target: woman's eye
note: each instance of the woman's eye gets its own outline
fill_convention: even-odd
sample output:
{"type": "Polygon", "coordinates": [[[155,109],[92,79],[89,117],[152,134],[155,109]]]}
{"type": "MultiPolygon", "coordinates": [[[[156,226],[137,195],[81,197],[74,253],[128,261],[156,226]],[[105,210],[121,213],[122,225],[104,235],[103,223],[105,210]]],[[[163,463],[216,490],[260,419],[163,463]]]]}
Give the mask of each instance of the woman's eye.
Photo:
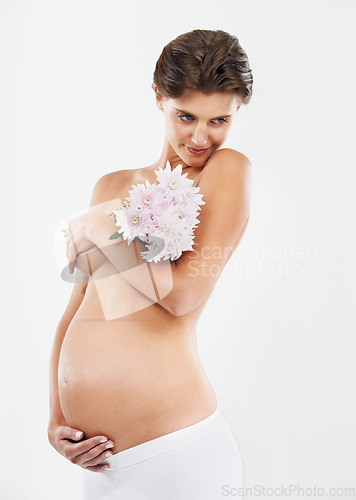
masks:
{"type": "Polygon", "coordinates": [[[221,120],[223,121],[217,124],[220,125],[225,122],[227,122],[226,118],[218,118],[215,120],[221,120]]]}
{"type": "MultiPolygon", "coordinates": [[[[184,114],[186,115],[178,115],[180,119],[184,118],[189,117],[193,118],[192,115],[184,114]]],[[[190,120],[184,120],[184,119],[181,121],[192,121],[190,120]]]]}

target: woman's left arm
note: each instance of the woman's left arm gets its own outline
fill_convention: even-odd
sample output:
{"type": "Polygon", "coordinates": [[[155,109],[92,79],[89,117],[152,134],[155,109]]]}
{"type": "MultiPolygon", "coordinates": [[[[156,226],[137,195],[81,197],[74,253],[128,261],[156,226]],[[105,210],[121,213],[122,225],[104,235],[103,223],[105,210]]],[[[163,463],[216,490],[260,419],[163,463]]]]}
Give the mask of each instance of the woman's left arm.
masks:
{"type": "Polygon", "coordinates": [[[87,236],[104,254],[130,284],[153,301],[158,303],[174,315],[178,316],[186,314],[200,305],[215,283],[244,233],[249,219],[252,176],[252,165],[246,156],[230,148],[217,151],[209,160],[204,168],[199,185],[205,204],[201,206],[198,225],[195,229],[193,251],[186,251],[175,261],[168,260],[148,263],[141,257],[140,252],[147,249],[137,237],[131,244],[128,252],[126,240],[109,240],[109,236],[118,230],[112,219],[108,217],[99,224],[92,224],[87,236]],[[148,278],[148,271],[151,276],[151,282],[148,278]]]}
{"type": "Polygon", "coordinates": [[[226,264],[241,240],[248,224],[250,213],[250,205],[252,182],[252,165],[248,158],[242,154],[232,149],[223,149],[217,151],[206,165],[199,184],[200,191],[204,196],[205,205],[201,207],[199,218],[200,222],[195,230],[193,251],[184,252],[177,262],[176,272],[178,285],[174,294],[176,315],[183,315],[198,307],[213,288],[226,264]]]}

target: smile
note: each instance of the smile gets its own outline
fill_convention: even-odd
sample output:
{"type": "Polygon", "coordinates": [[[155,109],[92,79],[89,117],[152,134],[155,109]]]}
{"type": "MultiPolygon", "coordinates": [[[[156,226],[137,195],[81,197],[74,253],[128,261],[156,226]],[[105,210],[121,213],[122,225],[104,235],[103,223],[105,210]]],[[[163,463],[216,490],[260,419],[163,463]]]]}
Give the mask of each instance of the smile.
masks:
{"type": "Polygon", "coordinates": [[[200,150],[189,148],[189,147],[185,145],[186,148],[188,152],[194,155],[201,155],[205,153],[208,149],[209,148],[204,149],[200,149],[200,150]]]}

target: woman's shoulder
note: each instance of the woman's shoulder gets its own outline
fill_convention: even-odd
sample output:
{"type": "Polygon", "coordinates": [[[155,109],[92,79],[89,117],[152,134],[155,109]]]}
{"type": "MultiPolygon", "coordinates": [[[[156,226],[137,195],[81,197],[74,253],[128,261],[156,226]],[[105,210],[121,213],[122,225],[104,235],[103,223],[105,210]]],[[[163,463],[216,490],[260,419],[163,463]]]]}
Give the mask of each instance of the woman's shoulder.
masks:
{"type": "Polygon", "coordinates": [[[226,178],[227,182],[238,173],[242,175],[246,173],[251,173],[252,169],[252,164],[248,157],[242,153],[232,148],[223,148],[216,151],[208,160],[204,167],[204,178],[211,178],[212,182],[218,178],[226,178]]]}
{"type": "Polygon", "coordinates": [[[135,171],[127,169],[123,169],[104,174],[95,183],[92,195],[90,206],[102,206],[103,203],[115,200],[119,195],[120,191],[122,191],[122,187],[129,183],[133,177],[135,171]]]}
{"type": "Polygon", "coordinates": [[[122,182],[122,180],[124,180],[128,178],[133,175],[134,171],[133,170],[125,169],[122,169],[110,172],[103,175],[97,180],[96,184],[105,185],[112,185],[112,183],[122,182]]]}
{"type": "Polygon", "coordinates": [[[233,160],[246,162],[251,164],[251,162],[248,157],[239,151],[236,150],[232,148],[221,148],[216,151],[209,159],[209,160],[215,158],[215,159],[230,158],[233,160]]]}

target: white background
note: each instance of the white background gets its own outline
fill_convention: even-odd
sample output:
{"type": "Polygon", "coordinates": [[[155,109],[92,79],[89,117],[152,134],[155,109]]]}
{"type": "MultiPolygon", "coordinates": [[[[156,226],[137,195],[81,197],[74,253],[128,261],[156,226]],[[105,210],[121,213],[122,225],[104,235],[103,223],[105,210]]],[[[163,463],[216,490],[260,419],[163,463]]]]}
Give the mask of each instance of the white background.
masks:
{"type": "Polygon", "coordinates": [[[225,145],[242,151],[253,163],[253,195],[249,225],[238,251],[229,262],[199,322],[198,339],[202,362],[218,397],[220,408],[235,434],[242,454],[246,486],[278,487],[293,484],[304,488],[355,487],[356,412],[355,401],[355,150],[353,146],[355,106],[354,32],[356,3],[349,1],[148,1],[31,1],[0,1],[0,81],[2,309],[1,314],[1,413],[0,496],[5,500],[79,500],[82,470],[57,453],[47,441],[48,403],[48,362],[54,334],[73,287],[60,279],[52,239],[53,229],[62,219],[88,207],[94,183],[106,173],[123,168],[136,168],[152,164],[160,155],[164,137],[163,116],[156,107],[151,83],[154,66],[165,44],[180,34],[195,29],[222,29],[238,37],[249,58],[255,80],[251,104],[241,108],[225,145]]]}

